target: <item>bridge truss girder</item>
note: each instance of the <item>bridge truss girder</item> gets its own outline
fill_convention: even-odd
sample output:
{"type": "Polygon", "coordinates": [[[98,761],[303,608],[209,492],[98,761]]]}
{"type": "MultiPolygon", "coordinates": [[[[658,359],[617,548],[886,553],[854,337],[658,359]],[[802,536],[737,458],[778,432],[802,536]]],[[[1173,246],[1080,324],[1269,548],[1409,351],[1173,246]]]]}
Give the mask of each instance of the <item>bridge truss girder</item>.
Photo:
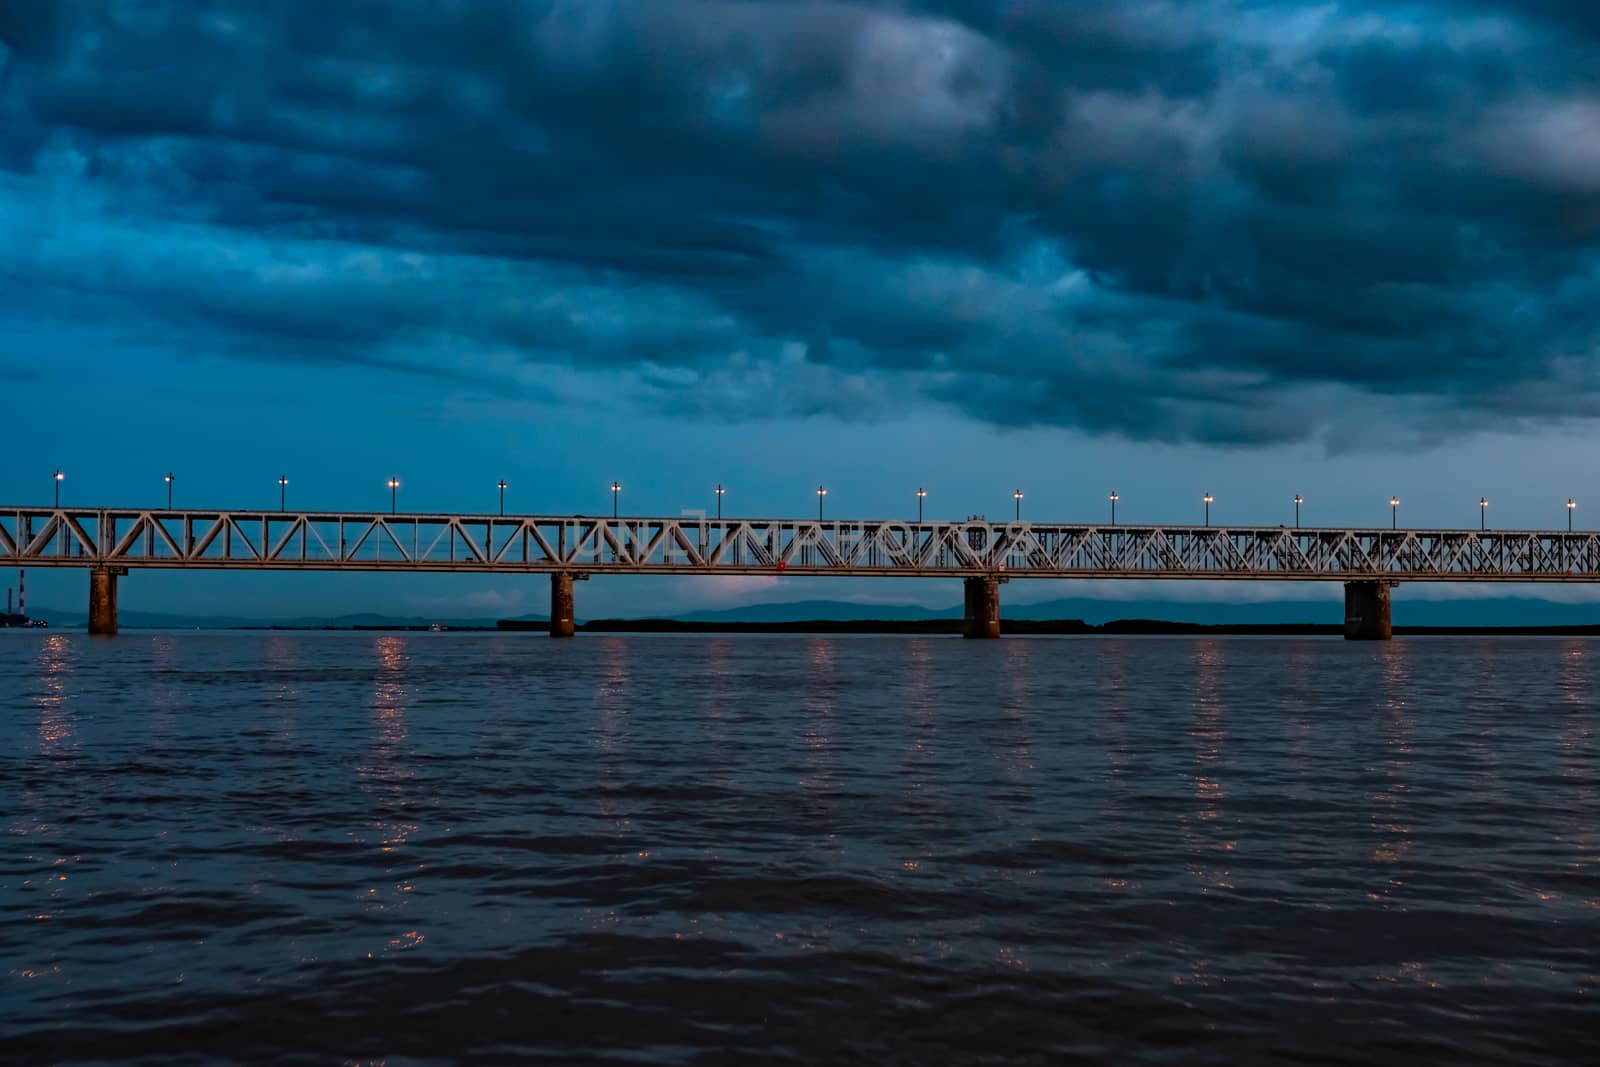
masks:
{"type": "Polygon", "coordinates": [[[805,576],[967,577],[1000,573],[1013,578],[1081,578],[1578,582],[1600,581],[1600,534],[1541,531],[1416,530],[1259,527],[1094,526],[1029,523],[771,520],[626,517],[454,515],[311,512],[40,508],[0,508],[0,565],[271,570],[428,571],[618,574],[789,574],[805,576]]]}

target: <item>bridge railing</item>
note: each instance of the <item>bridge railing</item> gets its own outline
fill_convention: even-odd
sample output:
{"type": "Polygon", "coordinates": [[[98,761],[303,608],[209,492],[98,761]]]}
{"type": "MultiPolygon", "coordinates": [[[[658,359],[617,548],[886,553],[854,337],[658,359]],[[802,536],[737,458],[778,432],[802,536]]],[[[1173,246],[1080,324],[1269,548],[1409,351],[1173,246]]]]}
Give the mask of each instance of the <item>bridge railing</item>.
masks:
{"type": "Polygon", "coordinates": [[[962,576],[1323,580],[1388,578],[1409,581],[1600,581],[1600,534],[1539,531],[1072,525],[1023,522],[949,522],[486,515],[8,507],[0,510],[0,565],[231,569],[633,573],[735,573],[886,576],[962,576]]]}

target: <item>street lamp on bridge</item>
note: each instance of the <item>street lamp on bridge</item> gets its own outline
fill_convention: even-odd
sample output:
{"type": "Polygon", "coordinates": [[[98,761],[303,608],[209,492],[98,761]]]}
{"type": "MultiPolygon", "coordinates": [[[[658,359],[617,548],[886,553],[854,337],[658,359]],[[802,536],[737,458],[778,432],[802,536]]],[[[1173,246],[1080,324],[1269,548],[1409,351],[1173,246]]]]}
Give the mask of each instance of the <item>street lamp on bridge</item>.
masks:
{"type": "Polygon", "coordinates": [[[173,473],[169,471],[164,480],[167,486],[167,510],[172,510],[173,488],[175,477],[173,473]]]}
{"type": "Polygon", "coordinates": [[[1571,534],[1573,527],[1573,512],[1576,506],[1574,500],[1570,498],[1566,503],[1568,523],[1568,530],[1571,534]]]}
{"type": "Polygon", "coordinates": [[[1014,491],[1014,498],[1016,507],[1015,514],[1016,520],[1020,522],[1020,512],[1021,502],[1024,496],[1023,492],[1020,488],[1014,491]]]}
{"type": "Polygon", "coordinates": [[[1109,493],[1109,498],[1111,513],[1111,525],[1116,526],[1116,504],[1120,498],[1118,493],[1114,490],[1109,493]]]}
{"type": "Polygon", "coordinates": [[[726,490],[720,483],[715,487],[717,518],[720,521],[722,517],[722,509],[723,497],[726,490]]]}
{"type": "Polygon", "coordinates": [[[621,486],[620,483],[614,480],[610,487],[613,497],[613,516],[614,520],[618,518],[618,510],[619,506],[618,501],[621,486]]]}
{"type": "Polygon", "coordinates": [[[1486,530],[1486,511],[1488,504],[1486,498],[1480,497],[1479,505],[1480,509],[1480,531],[1486,530]]]}
{"type": "Polygon", "coordinates": [[[1301,524],[1300,519],[1300,510],[1303,500],[1302,495],[1296,494],[1293,500],[1295,507],[1295,525],[1298,530],[1301,524]]]}
{"type": "Polygon", "coordinates": [[[1397,510],[1401,500],[1396,496],[1392,496],[1390,501],[1392,512],[1392,529],[1397,530],[1397,510]]]}
{"type": "Polygon", "coordinates": [[[499,479],[496,484],[499,494],[499,515],[504,516],[504,497],[505,491],[508,487],[508,483],[503,479],[499,479]]]}
{"type": "Polygon", "coordinates": [[[1205,526],[1209,528],[1209,508],[1214,499],[1213,495],[1208,492],[1203,495],[1203,501],[1205,509],[1205,526]]]}
{"type": "Polygon", "coordinates": [[[820,485],[816,491],[818,499],[818,510],[819,522],[823,519],[823,503],[827,492],[826,488],[820,485]]]}
{"type": "Polygon", "coordinates": [[[926,490],[920,486],[916,492],[918,503],[918,524],[923,523],[924,507],[924,501],[926,494],[926,490]]]}
{"type": "Polygon", "coordinates": [[[59,499],[61,483],[64,480],[65,476],[61,470],[57,469],[54,474],[55,507],[59,509],[59,499]]]}
{"type": "Polygon", "coordinates": [[[395,514],[397,510],[397,491],[400,485],[399,478],[392,476],[387,480],[387,485],[391,490],[391,514],[395,514]]]}
{"type": "Polygon", "coordinates": [[[287,476],[281,474],[278,483],[280,486],[280,512],[286,511],[286,488],[288,481],[287,476]]]}

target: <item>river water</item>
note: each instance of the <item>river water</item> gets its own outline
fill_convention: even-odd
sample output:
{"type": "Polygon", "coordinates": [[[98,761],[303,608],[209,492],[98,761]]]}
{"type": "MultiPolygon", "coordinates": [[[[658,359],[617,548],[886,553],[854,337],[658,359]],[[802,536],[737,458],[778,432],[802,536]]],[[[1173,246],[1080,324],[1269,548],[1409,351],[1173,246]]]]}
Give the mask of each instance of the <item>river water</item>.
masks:
{"type": "Polygon", "coordinates": [[[1009,639],[994,643],[899,637],[612,636],[130,633],[110,641],[62,632],[0,636],[0,1061],[27,1063],[752,1063],[1057,1063],[1077,1058],[1145,1063],[1598,1062],[1600,1052],[1600,640],[1413,639],[1375,646],[1316,639],[1009,639]]]}

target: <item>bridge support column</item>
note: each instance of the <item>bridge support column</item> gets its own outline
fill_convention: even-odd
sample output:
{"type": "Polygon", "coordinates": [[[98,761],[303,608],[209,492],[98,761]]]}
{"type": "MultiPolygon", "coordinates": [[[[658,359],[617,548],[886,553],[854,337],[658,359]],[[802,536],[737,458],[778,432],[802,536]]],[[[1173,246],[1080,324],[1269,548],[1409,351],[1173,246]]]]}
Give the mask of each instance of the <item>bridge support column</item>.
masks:
{"type": "Polygon", "coordinates": [[[1392,639],[1391,604],[1391,581],[1358,581],[1345,583],[1345,620],[1344,635],[1346,640],[1388,641],[1392,639]]]}
{"type": "Polygon", "coordinates": [[[92,635],[114,635],[118,633],[118,578],[127,574],[126,567],[98,567],[90,569],[88,632],[92,635]]]}
{"type": "Polygon", "coordinates": [[[964,579],[964,618],[963,637],[969,639],[996,639],[1000,637],[999,578],[992,576],[984,576],[964,579]]]}
{"type": "Polygon", "coordinates": [[[574,597],[574,576],[570,573],[551,573],[551,584],[550,636],[554,638],[569,638],[575,636],[574,597]]]}

